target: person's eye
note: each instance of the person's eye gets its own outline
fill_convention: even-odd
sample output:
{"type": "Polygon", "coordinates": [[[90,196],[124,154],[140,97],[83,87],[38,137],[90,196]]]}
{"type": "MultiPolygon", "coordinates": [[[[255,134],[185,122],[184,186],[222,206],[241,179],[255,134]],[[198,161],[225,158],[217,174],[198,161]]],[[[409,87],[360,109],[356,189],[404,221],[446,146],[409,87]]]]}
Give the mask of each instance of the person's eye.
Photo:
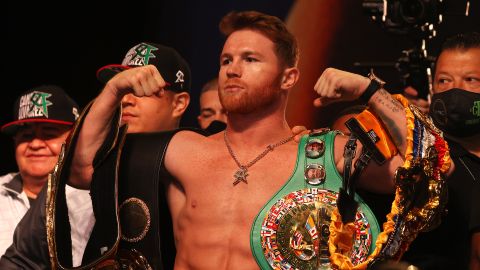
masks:
{"type": "Polygon", "coordinates": [[[223,58],[222,60],[221,58],[220,65],[222,66],[227,65],[231,63],[231,59],[227,58],[223,58]]]}
{"type": "Polygon", "coordinates": [[[60,136],[60,134],[56,132],[48,132],[43,134],[44,139],[52,139],[60,136]]]}
{"type": "Polygon", "coordinates": [[[475,77],[467,77],[466,80],[468,82],[479,82],[480,80],[479,78],[475,77]]]}
{"type": "Polygon", "coordinates": [[[253,57],[246,57],[246,62],[258,62],[258,59],[257,59],[253,57]]]}
{"type": "Polygon", "coordinates": [[[33,139],[34,135],[33,133],[24,133],[20,135],[20,139],[25,140],[29,140],[33,139]]]}
{"type": "Polygon", "coordinates": [[[208,111],[205,111],[201,113],[202,117],[207,118],[212,117],[214,114],[212,112],[208,111]]]}
{"type": "Polygon", "coordinates": [[[439,78],[437,81],[438,84],[443,84],[450,83],[451,81],[450,79],[446,78],[439,78]]]}
{"type": "Polygon", "coordinates": [[[15,135],[15,140],[18,142],[23,142],[32,140],[34,138],[34,134],[31,132],[18,132],[16,136],[15,135]]]}

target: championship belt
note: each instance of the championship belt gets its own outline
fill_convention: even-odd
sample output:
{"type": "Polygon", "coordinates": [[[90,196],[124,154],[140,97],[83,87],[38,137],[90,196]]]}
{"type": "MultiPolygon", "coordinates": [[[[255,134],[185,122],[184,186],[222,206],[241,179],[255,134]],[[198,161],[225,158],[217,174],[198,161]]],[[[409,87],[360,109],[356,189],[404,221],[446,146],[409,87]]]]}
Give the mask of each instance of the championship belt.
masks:
{"type": "MultiPolygon", "coordinates": [[[[120,127],[120,109],[111,122],[111,129],[95,157],[93,164],[95,171],[91,179],[99,179],[103,181],[92,182],[92,186],[96,183],[108,188],[102,194],[102,201],[106,203],[101,205],[95,204],[99,200],[92,197],[92,203],[96,218],[101,216],[103,220],[103,226],[108,229],[108,233],[103,234],[101,250],[95,250],[95,255],[82,262],[82,266],[74,269],[106,269],[103,263],[115,260],[120,238],[120,231],[118,219],[118,207],[116,199],[117,189],[117,173],[115,169],[118,165],[120,156],[119,152],[122,146],[126,133],[126,127],[120,127]],[[100,168],[114,168],[112,169],[99,169],[100,168]]],[[[80,130],[86,115],[92,103],[92,101],[84,110],[74,126],[66,144],[62,148],[58,161],[53,171],[49,176],[48,183],[46,213],[47,238],[50,260],[52,269],[72,269],[72,248],[68,210],[66,202],[65,189],[69,176],[73,154],[80,130]]],[[[86,252],[88,254],[88,245],[86,252]]]]}
{"type": "MultiPolygon", "coordinates": [[[[119,237],[117,257],[108,264],[128,265],[132,269],[173,269],[176,251],[174,242],[172,221],[166,198],[166,194],[163,181],[166,176],[163,166],[163,161],[167,146],[171,139],[179,130],[156,133],[145,133],[127,134],[121,152],[118,169],[118,191],[116,200],[118,204],[118,220],[121,229],[119,237]]],[[[104,235],[108,233],[108,223],[103,214],[98,216],[88,244],[85,258],[99,256],[96,251],[101,250],[105,242],[104,235]],[[88,253],[93,251],[93,255],[88,253]]],[[[108,201],[101,199],[108,188],[99,183],[105,179],[99,179],[91,187],[92,197],[98,198],[96,204],[103,208],[101,205],[108,205],[108,201]]]]}
{"type": "MultiPolygon", "coordinates": [[[[86,248],[81,266],[72,268],[72,251],[69,221],[65,195],[65,188],[68,178],[73,151],[81,126],[89,107],[88,105],[74,127],[71,136],[68,140],[68,146],[63,149],[53,173],[49,176],[47,202],[47,238],[52,269],[143,269],[173,269],[175,254],[171,216],[167,205],[163,179],[169,176],[163,166],[163,160],[168,144],[173,136],[180,130],[156,133],[126,134],[126,126],[119,127],[119,111],[111,122],[110,132],[95,156],[91,187],[92,203],[96,221],[86,248]]],[[[189,129],[200,133],[201,131],[189,129]]]]}
{"type": "Polygon", "coordinates": [[[121,234],[120,249],[127,250],[135,250],[141,253],[148,261],[152,269],[173,269],[176,253],[171,216],[166,199],[165,180],[168,174],[163,166],[163,160],[168,144],[173,136],[180,130],[159,133],[146,133],[128,134],[122,152],[119,174],[119,212],[121,227],[121,234]]]}
{"type": "MultiPolygon", "coordinates": [[[[333,142],[337,132],[320,131],[303,137],[300,142],[297,160],[297,166],[291,178],[262,209],[256,218],[251,231],[251,248],[258,265],[263,269],[331,269],[329,246],[330,230],[330,224],[332,220],[332,213],[336,209],[339,190],[342,186],[342,178],[338,173],[334,161],[333,142]]],[[[355,263],[362,263],[375,248],[375,241],[380,231],[378,223],[370,209],[359,196],[355,194],[355,199],[359,204],[354,220],[355,234],[351,240],[351,250],[349,257],[355,263]]]]}
{"type": "MultiPolygon", "coordinates": [[[[349,210],[349,207],[358,205],[356,213],[352,212],[352,218],[345,219],[341,214],[337,203],[342,184],[342,180],[336,169],[333,157],[333,133],[316,132],[307,137],[303,137],[299,145],[299,154],[295,171],[291,178],[262,209],[254,221],[251,232],[251,248],[258,265],[263,269],[344,269],[349,270],[372,269],[382,262],[388,260],[399,260],[419,233],[433,229],[439,224],[447,199],[447,187],[445,183],[445,177],[451,165],[448,144],[443,138],[443,133],[434,126],[430,118],[422,113],[401,95],[392,96],[401,103],[405,109],[407,126],[406,145],[404,164],[397,169],[394,178],[396,190],[390,213],[386,216],[387,220],[383,225],[383,231],[379,232],[378,224],[371,211],[357,194],[353,194],[354,204],[347,200],[348,204],[343,210],[349,210]]],[[[394,145],[389,142],[388,134],[374,114],[367,111],[349,122],[349,126],[362,142],[364,148],[373,155],[373,159],[378,163],[382,163],[397,153],[394,145]]],[[[362,155],[359,163],[368,162],[368,158],[362,161],[362,155]]]]}
{"type": "MultiPolygon", "coordinates": [[[[377,265],[388,260],[400,260],[403,254],[419,233],[433,229],[439,224],[447,198],[447,187],[445,183],[445,176],[449,169],[451,163],[448,146],[441,131],[436,128],[429,117],[421,113],[416,107],[412,105],[401,95],[392,95],[405,109],[407,127],[406,142],[406,149],[404,155],[404,164],[397,168],[394,178],[396,190],[390,213],[386,215],[387,220],[383,225],[383,229],[375,241],[375,248],[365,261],[359,264],[352,260],[350,255],[353,250],[349,244],[356,233],[356,228],[352,222],[345,223],[339,211],[333,210],[329,243],[330,261],[335,269],[357,270],[364,269],[376,269],[377,265]]],[[[381,163],[395,154],[396,150],[393,144],[389,143],[389,135],[375,115],[367,110],[347,122],[348,126],[356,135],[362,143],[364,148],[374,154],[374,159],[377,163],[381,163]]]]}

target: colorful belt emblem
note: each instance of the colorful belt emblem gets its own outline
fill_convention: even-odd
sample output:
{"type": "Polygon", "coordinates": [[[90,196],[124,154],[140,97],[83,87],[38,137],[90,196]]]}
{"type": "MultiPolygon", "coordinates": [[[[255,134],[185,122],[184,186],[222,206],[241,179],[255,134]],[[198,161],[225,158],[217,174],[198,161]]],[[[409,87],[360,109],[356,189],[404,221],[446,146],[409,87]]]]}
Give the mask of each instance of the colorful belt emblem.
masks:
{"type": "MultiPolygon", "coordinates": [[[[306,188],[288,194],[274,204],[267,213],[263,221],[260,233],[262,246],[265,258],[273,269],[331,269],[329,258],[328,243],[330,233],[329,229],[331,213],[335,207],[338,194],[332,191],[315,188],[306,188]]],[[[364,213],[359,209],[356,216],[355,226],[356,230],[353,242],[353,247],[350,257],[354,264],[360,263],[366,259],[369,253],[372,241],[370,226],[364,213]]]]}

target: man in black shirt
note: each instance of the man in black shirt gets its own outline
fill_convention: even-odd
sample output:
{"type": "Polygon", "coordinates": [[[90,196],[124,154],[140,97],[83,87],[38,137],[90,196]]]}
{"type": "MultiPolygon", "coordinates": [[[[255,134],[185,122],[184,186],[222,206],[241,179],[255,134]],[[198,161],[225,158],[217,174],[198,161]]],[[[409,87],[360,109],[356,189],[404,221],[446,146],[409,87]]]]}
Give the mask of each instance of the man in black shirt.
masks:
{"type": "Polygon", "coordinates": [[[449,196],[447,207],[448,212],[443,218],[440,226],[431,232],[420,234],[403,258],[424,270],[431,269],[480,269],[480,212],[478,208],[480,204],[480,33],[458,34],[444,43],[436,64],[433,91],[430,107],[430,114],[436,126],[444,132],[450,147],[450,153],[456,168],[447,181],[449,196]]]}

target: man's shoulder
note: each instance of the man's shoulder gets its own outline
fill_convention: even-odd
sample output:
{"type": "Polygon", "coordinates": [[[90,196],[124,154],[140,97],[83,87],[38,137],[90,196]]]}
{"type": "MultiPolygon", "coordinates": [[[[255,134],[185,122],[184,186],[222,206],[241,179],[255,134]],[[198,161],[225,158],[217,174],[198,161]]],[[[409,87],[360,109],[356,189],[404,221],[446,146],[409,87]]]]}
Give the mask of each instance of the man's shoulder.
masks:
{"type": "Polygon", "coordinates": [[[209,141],[211,137],[208,137],[204,134],[194,130],[182,130],[177,132],[173,135],[173,137],[171,143],[172,144],[193,145],[197,145],[205,143],[209,141]]]}
{"type": "Polygon", "coordinates": [[[176,133],[171,140],[168,146],[165,157],[165,166],[170,173],[175,176],[176,171],[185,169],[192,164],[197,164],[203,160],[212,156],[215,149],[219,149],[216,143],[215,135],[209,136],[208,137],[190,130],[183,130],[176,133]]]}
{"type": "Polygon", "coordinates": [[[170,156],[174,156],[181,155],[186,158],[196,156],[195,153],[210,153],[218,147],[219,138],[217,134],[209,136],[205,136],[204,134],[189,130],[183,130],[176,133],[171,140],[168,146],[167,158],[171,152],[176,154],[170,156]]]}
{"type": "Polygon", "coordinates": [[[11,172],[13,173],[8,173],[4,175],[0,176],[0,186],[2,186],[7,183],[11,182],[13,178],[19,174],[18,172],[15,173],[11,172]]]}
{"type": "Polygon", "coordinates": [[[0,176],[0,193],[5,195],[6,194],[18,194],[22,193],[22,183],[21,178],[16,176],[20,176],[19,175],[18,171],[17,173],[9,173],[2,176],[0,176]]]}

